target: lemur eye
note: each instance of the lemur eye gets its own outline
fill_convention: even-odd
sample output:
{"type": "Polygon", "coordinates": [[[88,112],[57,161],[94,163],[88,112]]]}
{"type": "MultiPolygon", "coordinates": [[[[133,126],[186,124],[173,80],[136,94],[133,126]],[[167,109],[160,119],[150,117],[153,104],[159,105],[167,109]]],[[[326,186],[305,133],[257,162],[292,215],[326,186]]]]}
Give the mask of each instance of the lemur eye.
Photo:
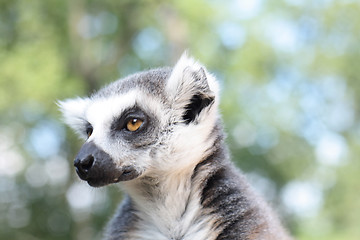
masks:
{"type": "Polygon", "coordinates": [[[87,133],[88,138],[92,135],[93,131],[93,130],[92,126],[88,126],[86,130],[86,135],[87,133]]]}
{"type": "Polygon", "coordinates": [[[131,118],[127,123],[126,125],[126,129],[129,131],[133,132],[139,129],[141,126],[143,122],[142,120],[136,118],[131,118]]]}

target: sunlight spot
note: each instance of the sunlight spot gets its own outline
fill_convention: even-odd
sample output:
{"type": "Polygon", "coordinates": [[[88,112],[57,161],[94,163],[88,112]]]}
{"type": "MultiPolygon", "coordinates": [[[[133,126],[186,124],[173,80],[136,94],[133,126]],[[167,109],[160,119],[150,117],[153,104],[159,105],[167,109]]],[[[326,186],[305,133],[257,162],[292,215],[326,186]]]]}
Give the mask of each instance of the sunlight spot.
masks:
{"type": "Polygon", "coordinates": [[[118,20],[117,16],[111,13],[104,11],[103,11],[96,15],[86,14],[81,17],[77,24],[77,31],[80,36],[85,39],[90,39],[96,37],[100,35],[112,34],[113,33],[117,30],[118,26],[118,20]]]}
{"type": "Polygon", "coordinates": [[[300,46],[300,40],[296,25],[294,23],[287,20],[281,19],[274,19],[270,21],[267,24],[266,31],[265,29],[266,40],[269,40],[272,46],[282,51],[287,52],[294,52],[298,50],[300,46]]]}
{"type": "Polygon", "coordinates": [[[321,136],[316,146],[315,153],[316,151],[316,158],[318,162],[324,164],[324,165],[337,166],[344,164],[344,157],[346,157],[348,149],[347,150],[347,145],[346,141],[343,137],[339,135],[334,133],[328,132],[321,136]]]}
{"type": "Polygon", "coordinates": [[[236,49],[240,47],[245,43],[246,39],[246,33],[245,31],[240,25],[233,22],[223,22],[222,24],[218,25],[217,31],[224,46],[229,49],[232,50],[236,49]]]}
{"type": "Polygon", "coordinates": [[[133,42],[133,49],[136,53],[141,59],[150,59],[155,57],[161,57],[162,50],[161,49],[162,45],[164,44],[164,40],[162,35],[157,29],[153,28],[146,28],[142,30],[141,30],[136,37],[133,42]]]}
{"type": "Polygon", "coordinates": [[[64,137],[63,128],[58,124],[54,122],[45,120],[40,122],[31,130],[30,135],[30,140],[29,144],[30,148],[34,151],[36,155],[43,158],[47,158],[57,154],[60,148],[61,142],[64,137]]]}
{"type": "Polygon", "coordinates": [[[61,157],[57,156],[57,157],[51,159],[45,163],[45,171],[49,180],[49,183],[53,185],[64,184],[66,183],[69,177],[69,165],[67,160],[61,157]]]}
{"type": "Polygon", "coordinates": [[[284,204],[288,211],[300,217],[312,217],[316,215],[322,207],[323,203],[323,193],[321,189],[313,183],[307,182],[294,181],[287,184],[284,188],[282,192],[282,200],[284,204]]]}
{"type": "Polygon", "coordinates": [[[48,178],[44,170],[44,166],[40,163],[35,163],[28,167],[25,173],[25,177],[27,182],[33,187],[42,187],[47,183],[48,179],[48,178]]]}
{"type": "Polygon", "coordinates": [[[93,203],[93,198],[92,189],[84,183],[75,183],[71,185],[66,194],[66,197],[68,202],[71,207],[72,208],[76,210],[88,210],[91,206],[93,203]]]}
{"type": "Polygon", "coordinates": [[[241,122],[243,123],[238,124],[233,131],[232,135],[237,144],[241,147],[248,147],[252,145],[254,145],[256,138],[257,134],[255,126],[248,122],[241,122]]]}
{"type": "Polygon", "coordinates": [[[250,19],[256,17],[260,12],[262,8],[263,2],[262,0],[256,0],[248,1],[240,0],[236,0],[231,4],[230,5],[230,11],[232,11],[236,18],[237,17],[239,19],[250,19]]]}
{"type": "Polygon", "coordinates": [[[96,189],[89,186],[84,182],[77,182],[72,184],[68,190],[66,194],[66,199],[73,211],[72,211],[75,216],[81,220],[82,218],[86,218],[89,213],[93,212],[98,212],[105,204],[107,200],[106,193],[106,189],[104,188],[98,189],[97,187],[96,189]]]}
{"type": "Polygon", "coordinates": [[[23,170],[25,166],[25,160],[22,156],[14,147],[14,140],[10,133],[8,135],[5,130],[4,133],[0,133],[0,175],[14,176],[23,170]]]}
{"type": "Polygon", "coordinates": [[[14,176],[20,172],[24,169],[25,163],[23,158],[19,153],[14,150],[10,149],[8,149],[8,150],[0,152],[0,175],[14,176]]]}

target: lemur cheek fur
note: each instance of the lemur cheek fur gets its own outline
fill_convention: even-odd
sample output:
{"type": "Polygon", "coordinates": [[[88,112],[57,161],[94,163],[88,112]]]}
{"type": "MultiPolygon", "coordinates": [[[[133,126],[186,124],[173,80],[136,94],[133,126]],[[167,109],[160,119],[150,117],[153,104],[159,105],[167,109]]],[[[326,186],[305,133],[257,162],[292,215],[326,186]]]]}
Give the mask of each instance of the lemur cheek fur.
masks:
{"type": "Polygon", "coordinates": [[[79,177],[90,185],[96,187],[117,183],[121,184],[125,194],[124,200],[108,225],[103,239],[112,240],[134,239],[149,240],[220,240],[224,239],[239,240],[245,239],[278,240],[291,239],[272,210],[253,190],[247,181],[230,160],[225,143],[221,117],[218,112],[219,98],[219,87],[215,77],[207,71],[205,67],[184,53],[173,68],[159,68],[134,74],[109,84],[90,97],[72,99],[58,102],[66,123],[86,140],[74,161],[74,166],[79,177]]]}

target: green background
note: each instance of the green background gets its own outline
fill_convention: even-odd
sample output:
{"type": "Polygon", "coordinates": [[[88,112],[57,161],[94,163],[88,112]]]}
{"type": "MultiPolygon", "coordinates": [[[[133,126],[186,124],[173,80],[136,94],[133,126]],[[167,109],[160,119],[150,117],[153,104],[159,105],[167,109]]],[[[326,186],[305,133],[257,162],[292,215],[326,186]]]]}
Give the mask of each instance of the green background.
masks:
{"type": "Polygon", "coordinates": [[[72,166],[72,160],[82,143],[62,122],[55,102],[59,99],[87,95],[104,85],[130,73],[159,66],[172,66],[186,48],[219,78],[222,90],[221,109],[233,158],[252,183],[279,212],[285,224],[297,239],[339,239],[360,240],[360,148],[359,105],[360,97],[360,2],[355,0],[321,0],[317,1],[285,0],[224,1],[220,0],[143,1],[41,0],[0,0],[0,239],[30,240],[43,239],[101,239],[102,230],[121,199],[121,192],[117,186],[94,189],[78,179],[72,166]]]}

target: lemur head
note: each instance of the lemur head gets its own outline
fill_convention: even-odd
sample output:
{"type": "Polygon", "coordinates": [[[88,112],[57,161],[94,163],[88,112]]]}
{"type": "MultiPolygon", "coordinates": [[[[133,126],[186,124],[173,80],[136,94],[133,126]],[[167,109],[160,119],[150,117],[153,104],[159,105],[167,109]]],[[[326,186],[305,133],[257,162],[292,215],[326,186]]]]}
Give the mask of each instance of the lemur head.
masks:
{"type": "Polygon", "coordinates": [[[74,164],[77,173],[81,179],[85,180],[92,186],[101,186],[121,181],[128,181],[146,176],[169,174],[186,169],[195,167],[198,162],[202,160],[209,150],[214,142],[212,132],[217,120],[218,85],[214,77],[206,71],[206,69],[193,59],[184,54],[173,68],[164,68],[151,70],[134,74],[114,82],[87,98],[77,98],[60,101],[59,105],[64,117],[65,122],[86,140],[75,159],[74,164]]]}

